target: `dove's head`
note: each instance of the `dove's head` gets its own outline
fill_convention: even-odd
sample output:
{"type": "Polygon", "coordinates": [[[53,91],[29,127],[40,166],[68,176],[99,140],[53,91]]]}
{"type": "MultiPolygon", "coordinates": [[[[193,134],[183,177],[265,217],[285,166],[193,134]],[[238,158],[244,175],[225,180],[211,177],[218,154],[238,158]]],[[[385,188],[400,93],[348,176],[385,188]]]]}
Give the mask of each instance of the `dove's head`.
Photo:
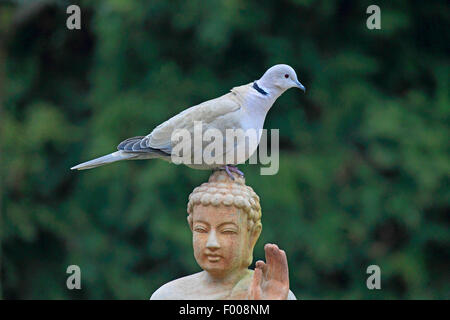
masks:
{"type": "Polygon", "coordinates": [[[257,81],[257,85],[261,87],[263,90],[268,91],[273,94],[278,95],[282,93],[286,90],[290,88],[295,87],[305,91],[305,87],[300,83],[297,77],[296,73],[293,68],[288,65],[284,64],[279,64],[273,66],[267,70],[261,78],[257,81]]]}

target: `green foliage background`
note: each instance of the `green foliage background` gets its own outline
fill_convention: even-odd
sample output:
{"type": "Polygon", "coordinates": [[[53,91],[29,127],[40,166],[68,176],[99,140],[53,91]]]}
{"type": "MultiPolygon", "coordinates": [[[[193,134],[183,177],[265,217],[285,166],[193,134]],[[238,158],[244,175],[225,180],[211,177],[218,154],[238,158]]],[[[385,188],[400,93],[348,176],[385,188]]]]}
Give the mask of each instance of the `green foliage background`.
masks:
{"type": "Polygon", "coordinates": [[[7,299],[148,299],[154,290],[171,280],[200,270],[192,255],[191,236],[186,220],[187,197],[193,188],[208,179],[209,172],[194,170],[160,161],[131,161],[105,166],[91,171],[75,172],[68,170],[73,165],[110,152],[126,137],[146,134],[158,124],[187,107],[225,93],[232,87],[258,79],[268,67],[279,62],[292,65],[307,89],[306,94],[291,89],[278,99],[266,120],[265,128],[280,128],[280,171],[274,176],[259,176],[259,166],[243,165],[247,181],[261,197],[263,212],[263,232],[255,250],[255,259],[264,258],[263,245],[268,242],[278,243],[288,254],[291,288],[300,299],[419,299],[450,298],[449,263],[449,58],[449,7],[445,1],[380,1],[382,30],[366,29],[366,9],[373,1],[315,1],[311,0],[207,1],[9,1],[0,3],[0,72],[2,107],[0,115],[1,153],[1,295],[7,299]],[[66,6],[78,2],[82,11],[82,30],[70,32],[66,27],[66,6]],[[82,271],[82,290],[69,291],[65,286],[67,265],[78,264],[82,271]],[[366,267],[372,264],[381,266],[382,291],[366,289],[366,267]]]}

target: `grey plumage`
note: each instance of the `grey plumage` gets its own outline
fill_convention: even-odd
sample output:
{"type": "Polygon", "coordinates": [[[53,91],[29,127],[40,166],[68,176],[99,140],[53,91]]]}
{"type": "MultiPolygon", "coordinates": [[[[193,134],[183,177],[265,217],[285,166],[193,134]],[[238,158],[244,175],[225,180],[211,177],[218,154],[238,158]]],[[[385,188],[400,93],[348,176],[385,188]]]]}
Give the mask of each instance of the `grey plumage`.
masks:
{"type": "Polygon", "coordinates": [[[90,169],[121,160],[128,160],[138,156],[136,154],[128,153],[127,153],[123,151],[118,151],[113,153],[112,153],[80,164],[71,168],[73,170],[78,169],[76,170],[81,170],[90,169]]]}
{"type": "MultiPolygon", "coordinates": [[[[222,133],[223,142],[226,146],[226,129],[253,129],[258,132],[262,129],[266,115],[277,98],[286,90],[292,87],[296,87],[305,90],[303,86],[298,80],[294,70],[289,65],[276,65],[267,70],[260,79],[248,84],[232,88],[230,92],[222,96],[191,107],[185,110],[159,125],[148,136],[138,136],[126,139],[119,144],[116,152],[107,155],[78,165],[71,168],[80,170],[93,168],[121,160],[131,160],[159,158],[170,162],[173,148],[171,137],[176,130],[187,130],[191,135],[194,131],[195,123],[201,121],[204,130],[215,129],[222,133]]],[[[256,151],[261,135],[251,145],[233,145],[231,150],[224,150],[223,157],[228,153],[245,148],[245,161],[256,151]]],[[[198,164],[184,163],[190,167],[198,169],[214,169],[224,165],[236,165],[243,162],[240,160],[236,160],[231,163],[213,164],[202,163],[198,164]]],[[[201,146],[190,146],[192,158],[206,146],[205,140],[201,146]]],[[[186,143],[182,140],[181,144],[186,143]]]]}

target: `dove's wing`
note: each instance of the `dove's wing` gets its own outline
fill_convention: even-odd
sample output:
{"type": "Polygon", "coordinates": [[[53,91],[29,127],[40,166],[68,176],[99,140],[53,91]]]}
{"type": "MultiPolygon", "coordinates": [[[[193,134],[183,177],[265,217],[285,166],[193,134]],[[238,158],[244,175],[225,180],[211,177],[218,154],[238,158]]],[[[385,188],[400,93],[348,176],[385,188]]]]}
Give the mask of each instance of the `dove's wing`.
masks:
{"type": "MultiPolygon", "coordinates": [[[[233,91],[222,96],[215,99],[209,100],[198,105],[189,108],[185,110],[156,127],[153,131],[142,140],[141,146],[145,146],[151,148],[158,149],[170,154],[172,148],[171,141],[171,137],[174,130],[183,129],[193,132],[194,124],[195,121],[202,121],[203,129],[205,130],[209,127],[215,127],[219,118],[223,121],[225,115],[226,116],[241,109],[242,97],[233,91]]],[[[225,129],[225,127],[232,127],[238,123],[239,119],[237,117],[234,121],[232,116],[230,120],[223,122],[223,128],[217,128],[220,130],[225,129]]]]}

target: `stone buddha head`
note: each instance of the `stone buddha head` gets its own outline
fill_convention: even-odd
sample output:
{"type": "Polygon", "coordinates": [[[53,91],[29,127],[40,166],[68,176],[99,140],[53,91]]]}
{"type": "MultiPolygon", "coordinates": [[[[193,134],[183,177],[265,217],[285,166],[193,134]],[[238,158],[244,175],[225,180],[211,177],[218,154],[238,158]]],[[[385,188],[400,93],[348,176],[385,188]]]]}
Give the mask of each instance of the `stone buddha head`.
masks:
{"type": "Polygon", "coordinates": [[[258,196],[251,187],[245,185],[245,179],[235,174],[233,180],[223,171],[216,171],[210,176],[209,181],[194,189],[190,195],[187,209],[188,215],[187,219],[193,235],[193,245],[195,258],[200,267],[214,277],[220,278],[225,277],[237,271],[247,269],[253,261],[253,250],[262,230],[261,217],[261,209],[258,196]]]}

